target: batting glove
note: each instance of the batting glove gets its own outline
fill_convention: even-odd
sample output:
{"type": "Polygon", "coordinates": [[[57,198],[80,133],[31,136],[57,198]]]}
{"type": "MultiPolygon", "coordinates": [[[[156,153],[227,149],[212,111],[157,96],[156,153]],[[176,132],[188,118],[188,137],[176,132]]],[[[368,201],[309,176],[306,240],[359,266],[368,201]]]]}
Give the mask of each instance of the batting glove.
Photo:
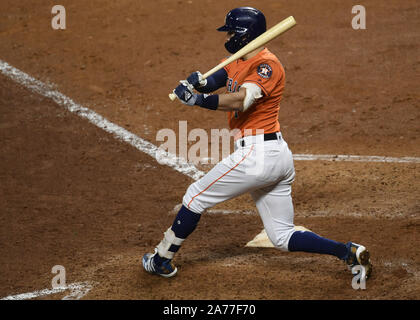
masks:
{"type": "Polygon", "coordinates": [[[202,87],[207,85],[207,79],[203,79],[203,75],[198,71],[197,71],[193,73],[187,78],[188,83],[192,85],[195,89],[196,88],[202,87]]]}
{"type": "Polygon", "coordinates": [[[176,87],[173,92],[182,103],[190,106],[194,106],[198,96],[199,95],[193,92],[194,88],[193,87],[189,82],[185,80],[181,80],[180,82],[181,84],[176,87]]]}

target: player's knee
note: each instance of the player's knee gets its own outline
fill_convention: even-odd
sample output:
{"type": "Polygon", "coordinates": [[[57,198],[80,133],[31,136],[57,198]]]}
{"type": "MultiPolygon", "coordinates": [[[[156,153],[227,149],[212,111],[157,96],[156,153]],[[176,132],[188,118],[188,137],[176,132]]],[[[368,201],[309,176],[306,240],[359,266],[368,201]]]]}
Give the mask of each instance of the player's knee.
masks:
{"type": "Polygon", "coordinates": [[[273,245],[278,249],[282,251],[288,251],[288,245],[290,238],[294,231],[295,231],[293,227],[292,228],[288,228],[270,236],[269,234],[269,237],[273,245]]]}
{"type": "Polygon", "coordinates": [[[206,210],[207,209],[198,196],[200,192],[198,188],[196,183],[192,183],[188,188],[183,198],[183,205],[187,208],[195,213],[200,214],[206,210]]]}

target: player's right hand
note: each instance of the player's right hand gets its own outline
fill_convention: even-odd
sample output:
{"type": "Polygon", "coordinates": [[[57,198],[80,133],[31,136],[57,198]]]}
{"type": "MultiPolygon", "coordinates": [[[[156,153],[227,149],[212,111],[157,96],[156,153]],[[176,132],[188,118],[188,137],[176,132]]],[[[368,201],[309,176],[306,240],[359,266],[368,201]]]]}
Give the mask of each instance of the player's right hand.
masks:
{"type": "Polygon", "coordinates": [[[189,82],[185,80],[181,80],[179,85],[173,90],[173,92],[182,103],[187,105],[192,106],[194,105],[197,99],[197,94],[193,92],[194,88],[193,87],[189,82]]]}
{"type": "Polygon", "coordinates": [[[207,82],[207,79],[203,79],[203,75],[198,71],[191,73],[190,75],[187,79],[188,83],[192,85],[195,88],[206,86],[207,82]]]}

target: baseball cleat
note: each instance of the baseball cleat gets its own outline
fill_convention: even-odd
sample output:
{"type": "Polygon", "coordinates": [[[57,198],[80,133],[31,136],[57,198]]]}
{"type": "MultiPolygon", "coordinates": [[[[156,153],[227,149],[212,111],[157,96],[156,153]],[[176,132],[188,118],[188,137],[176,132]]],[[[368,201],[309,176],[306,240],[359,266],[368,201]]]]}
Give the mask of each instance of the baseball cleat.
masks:
{"type": "Polygon", "coordinates": [[[157,252],[156,248],[154,253],[147,253],[143,256],[142,261],[143,268],[148,272],[152,274],[156,274],[166,278],[172,277],[176,275],[177,271],[177,269],[169,259],[165,260],[160,266],[157,266],[154,261],[154,258],[157,253],[157,252]]]}
{"type": "Polygon", "coordinates": [[[346,245],[349,250],[348,256],[345,260],[350,270],[356,265],[360,265],[364,267],[366,272],[366,280],[370,277],[372,270],[373,267],[370,261],[370,254],[368,250],[363,246],[352,242],[348,242],[346,245]]]}

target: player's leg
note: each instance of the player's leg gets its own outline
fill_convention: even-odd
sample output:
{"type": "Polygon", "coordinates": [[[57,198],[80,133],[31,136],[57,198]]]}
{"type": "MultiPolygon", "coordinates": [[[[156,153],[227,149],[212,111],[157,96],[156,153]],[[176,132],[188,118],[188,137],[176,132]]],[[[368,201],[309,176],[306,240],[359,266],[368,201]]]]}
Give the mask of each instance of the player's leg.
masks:
{"type": "Polygon", "coordinates": [[[350,242],[346,244],[322,237],[310,231],[295,231],[293,222],[294,216],[293,204],[291,194],[291,186],[295,177],[295,173],[292,154],[286,142],[282,138],[277,145],[273,144],[266,146],[268,152],[265,157],[264,162],[265,168],[263,170],[268,172],[262,176],[272,177],[278,175],[279,178],[276,183],[251,192],[261,217],[268,236],[274,246],[282,250],[289,251],[298,251],[332,255],[346,261],[350,266],[359,263],[368,267],[367,273],[370,274],[371,266],[367,250],[362,246],[350,242]],[[272,152],[275,150],[280,152],[272,152]]]}
{"type": "Polygon", "coordinates": [[[294,226],[294,212],[291,194],[291,186],[288,184],[282,184],[280,183],[274,186],[268,187],[252,192],[252,196],[262,219],[265,229],[269,238],[275,247],[285,251],[302,251],[306,252],[330,254],[344,259],[348,251],[345,244],[321,237],[312,232],[295,231],[294,226]]]}
{"type": "Polygon", "coordinates": [[[183,242],[195,229],[201,217],[201,213],[217,204],[247,192],[254,188],[258,187],[263,182],[257,181],[246,173],[247,168],[249,168],[253,150],[253,146],[247,148],[239,149],[219,163],[202,178],[189,186],[183,198],[183,205],[177,214],[171,227],[167,229],[162,240],[157,246],[154,254],[146,254],[143,258],[143,265],[146,270],[152,273],[156,273],[166,277],[170,277],[176,274],[177,270],[171,261],[180,248],[183,242]]]}
{"type": "Polygon", "coordinates": [[[285,251],[298,251],[311,253],[326,254],[335,256],[340,259],[345,261],[351,266],[358,264],[364,265],[367,268],[366,273],[369,277],[371,270],[371,266],[367,250],[362,246],[350,242],[346,244],[322,237],[310,231],[295,231],[293,222],[294,216],[293,204],[291,194],[291,184],[283,182],[273,186],[260,189],[251,193],[261,217],[268,236],[270,240],[276,248],[285,251]]]}

